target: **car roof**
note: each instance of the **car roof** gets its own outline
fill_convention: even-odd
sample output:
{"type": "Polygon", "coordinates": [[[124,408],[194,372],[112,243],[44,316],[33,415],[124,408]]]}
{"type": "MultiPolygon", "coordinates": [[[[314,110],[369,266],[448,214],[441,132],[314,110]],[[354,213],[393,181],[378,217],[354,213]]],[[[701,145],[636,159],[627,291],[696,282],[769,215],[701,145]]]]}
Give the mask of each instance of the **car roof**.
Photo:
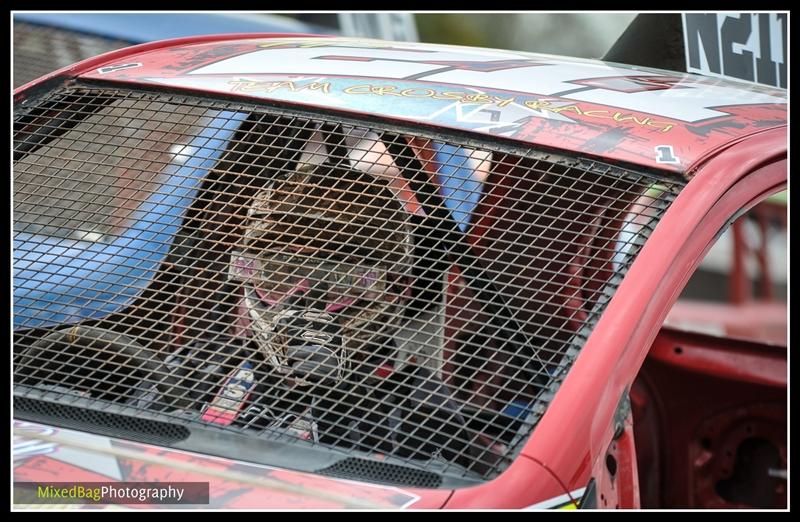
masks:
{"type": "Polygon", "coordinates": [[[768,128],[785,127],[787,120],[787,91],[740,82],[590,60],[490,49],[348,38],[281,35],[228,35],[213,39],[187,39],[135,47],[127,53],[108,55],[108,59],[88,61],[72,72],[84,78],[178,88],[338,110],[493,135],[613,161],[690,174],[705,158],[731,143],[768,128]]]}

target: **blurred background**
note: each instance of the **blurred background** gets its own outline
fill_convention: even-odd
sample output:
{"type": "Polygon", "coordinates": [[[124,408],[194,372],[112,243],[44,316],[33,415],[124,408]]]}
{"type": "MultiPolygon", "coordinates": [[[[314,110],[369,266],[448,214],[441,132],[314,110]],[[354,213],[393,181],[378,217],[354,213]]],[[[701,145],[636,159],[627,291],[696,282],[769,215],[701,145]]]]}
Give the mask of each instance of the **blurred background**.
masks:
{"type": "Polygon", "coordinates": [[[637,14],[561,13],[556,14],[536,13],[520,14],[416,14],[416,20],[421,41],[522,50],[540,53],[565,55],[587,58],[598,58],[602,57],[637,14]]]}
{"type": "MultiPolygon", "coordinates": [[[[425,42],[510,49],[589,58],[599,58],[606,52],[635,17],[637,13],[530,13],[496,14],[447,13],[443,14],[414,14],[419,40],[425,42]]],[[[334,26],[337,22],[337,14],[296,14],[288,16],[320,25],[334,26]]]]}

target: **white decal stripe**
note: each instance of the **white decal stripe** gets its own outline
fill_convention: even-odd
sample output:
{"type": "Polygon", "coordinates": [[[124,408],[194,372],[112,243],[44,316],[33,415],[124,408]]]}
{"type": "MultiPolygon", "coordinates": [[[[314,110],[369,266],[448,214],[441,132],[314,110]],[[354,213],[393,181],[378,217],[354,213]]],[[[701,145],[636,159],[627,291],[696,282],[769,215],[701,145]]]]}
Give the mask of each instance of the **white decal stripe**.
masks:
{"type": "Polygon", "coordinates": [[[493,52],[490,56],[479,56],[471,52],[461,52],[433,47],[425,48],[426,52],[364,48],[333,47],[268,49],[230,58],[193,71],[188,76],[174,80],[175,85],[192,84],[188,77],[205,74],[253,75],[262,74],[335,75],[360,76],[381,81],[401,80],[407,77],[416,77],[425,82],[439,82],[483,89],[501,89],[545,97],[569,91],[568,99],[619,108],[623,111],[634,111],[686,122],[695,122],[726,115],[713,107],[758,104],[786,104],[786,98],[731,87],[699,84],[689,79],[671,89],[625,92],[599,87],[583,87],[576,81],[585,80],[637,76],[659,76],[652,72],[630,70],[597,62],[568,63],[552,61],[544,57],[530,57],[531,65],[526,67],[524,58],[510,53],[493,52]],[[504,68],[492,71],[472,70],[425,62],[471,62],[480,63],[485,60],[514,60],[523,62],[521,66],[504,68]],[[331,56],[350,57],[354,59],[324,59],[331,56]]]}
{"type": "Polygon", "coordinates": [[[552,498],[524,508],[522,510],[535,510],[548,509],[569,503],[573,500],[580,500],[586,489],[585,487],[572,491],[569,495],[567,494],[552,498]]]}
{"type": "Polygon", "coordinates": [[[570,98],[586,102],[623,107],[627,110],[638,111],[649,114],[658,115],[686,122],[696,122],[707,119],[726,115],[725,112],[713,110],[712,107],[758,104],[778,104],[787,103],[784,99],[756,92],[739,90],[721,86],[692,85],[664,90],[645,91],[634,93],[623,93],[600,89],[596,89],[573,94],[570,98]]]}
{"type": "MultiPolygon", "coordinates": [[[[600,63],[594,64],[583,64],[577,66],[540,60],[544,65],[529,67],[511,68],[488,72],[469,70],[455,70],[439,73],[425,77],[424,80],[429,81],[468,85],[482,88],[505,89],[531,94],[550,95],[565,91],[569,91],[586,87],[580,84],[570,83],[576,80],[629,76],[632,71],[611,67],[600,63]]],[[[654,74],[641,72],[640,76],[649,76],[654,74]]]]}
{"type": "MultiPolygon", "coordinates": [[[[433,52],[428,53],[333,47],[319,48],[268,49],[233,57],[198,69],[189,74],[265,74],[276,73],[321,75],[336,74],[359,75],[397,79],[442,68],[442,65],[422,63],[427,60],[442,61],[475,61],[475,56],[468,54],[445,53],[433,52]],[[368,59],[371,61],[324,59],[325,56],[343,56],[368,59]]],[[[495,59],[520,59],[511,55],[500,55],[495,59]]]]}

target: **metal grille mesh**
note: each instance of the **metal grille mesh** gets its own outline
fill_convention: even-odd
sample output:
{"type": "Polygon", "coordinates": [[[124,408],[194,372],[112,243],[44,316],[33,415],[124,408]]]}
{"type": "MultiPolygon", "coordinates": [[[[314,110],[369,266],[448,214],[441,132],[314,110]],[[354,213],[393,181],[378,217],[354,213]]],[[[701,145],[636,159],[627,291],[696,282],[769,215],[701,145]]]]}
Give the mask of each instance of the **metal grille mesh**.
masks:
{"type": "Polygon", "coordinates": [[[24,397],[15,397],[14,408],[17,413],[22,413],[26,420],[49,423],[54,417],[59,419],[59,425],[68,428],[84,429],[88,426],[93,426],[93,432],[120,437],[133,437],[143,442],[166,445],[185,439],[189,436],[189,430],[183,426],[154,420],[120,416],[77,406],[36,400],[24,397]]]}
{"type": "Polygon", "coordinates": [[[353,458],[346,458],[333,465],[318,471],[319,474],[338,478],[362,481],[366,480],[391,484],[402,484],[415,487],[426,488],[438,488],[441,484],[441,477],[437,474],[386,463],[353,458]]]}
{"type": "Polygon", "coordinates": [[[16,21],[13,26],[14,37],[13,42],[14,49],[13,86],[18,87],[58,69],[100,54],[132,45],[131,42],[96,36],[91,36],[68,30],[16,21]]]}
{"type": "Polygon", "coordinates": [[[71,86],[55,91],[16,111],[14,132],[15,326],[14,378],[21,396],[29,386],[73,403],[76,396],[95,400],[100,410],[120,404],[184,423],[285,441],[302,440],[349,456],[383,459],[452,477],[491,478],[508,466],[534,427],[633,258],[681,186],[681,182],[586,161],[497,144],[485,147],[425,131],[224,101],[87,86],[71,86]]]}

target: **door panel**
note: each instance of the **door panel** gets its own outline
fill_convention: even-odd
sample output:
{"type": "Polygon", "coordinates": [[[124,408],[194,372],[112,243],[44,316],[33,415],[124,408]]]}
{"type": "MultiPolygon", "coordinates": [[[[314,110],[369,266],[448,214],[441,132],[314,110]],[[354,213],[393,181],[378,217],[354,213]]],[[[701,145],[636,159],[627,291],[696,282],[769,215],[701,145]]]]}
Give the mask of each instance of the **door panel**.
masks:
{"type": "Polygon", "coordinates": [[[649,508],[779,508],[786,506],[787,382],[786,348],[664,328],[657,337],[631,391],[642,507],[649,508]]]}

